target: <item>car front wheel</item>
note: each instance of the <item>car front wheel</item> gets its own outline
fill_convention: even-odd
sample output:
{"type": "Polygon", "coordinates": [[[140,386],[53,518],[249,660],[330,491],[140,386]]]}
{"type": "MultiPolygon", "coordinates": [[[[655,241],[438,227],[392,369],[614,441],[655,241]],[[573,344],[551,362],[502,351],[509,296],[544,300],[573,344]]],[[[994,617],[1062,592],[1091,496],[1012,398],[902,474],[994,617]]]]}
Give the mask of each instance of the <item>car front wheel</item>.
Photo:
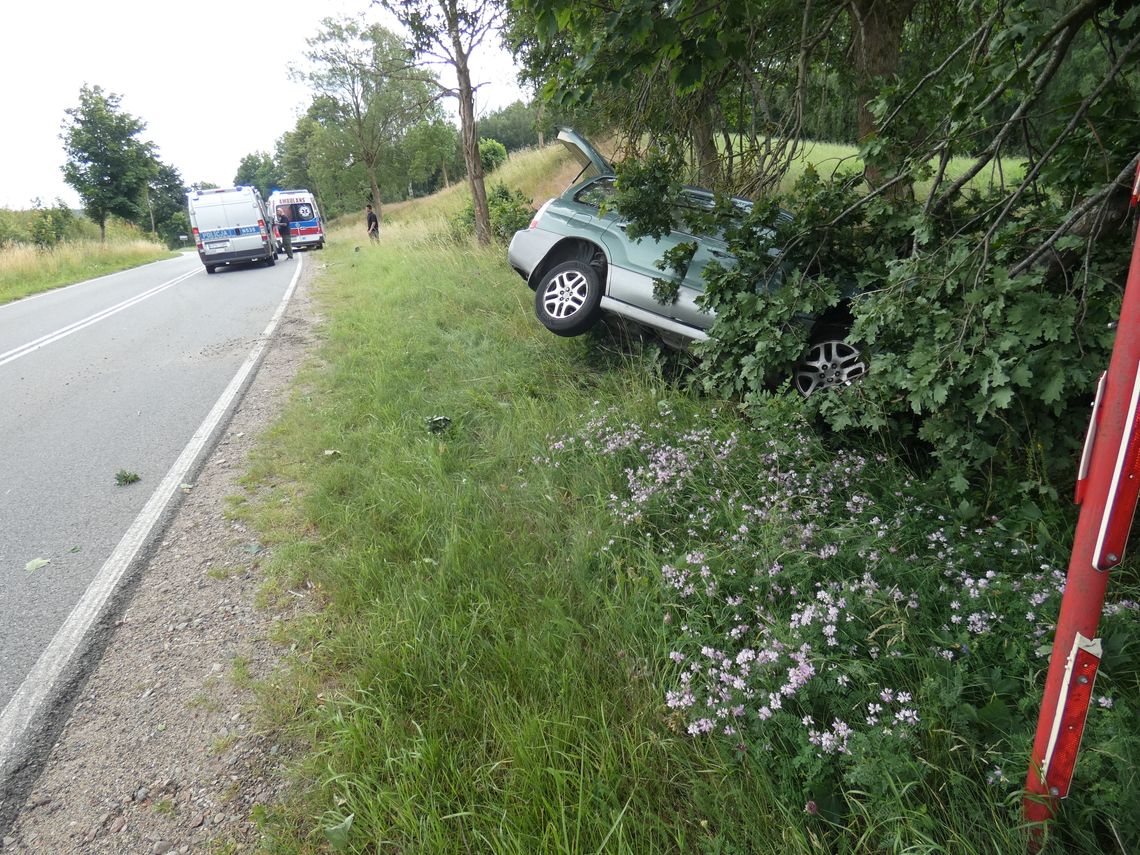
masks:
{"type": "Polygon", "coordinates": [[[827,337],[812,343],[805,354],[794,366],[793,383],[799,393],[807,397],[820,390],[849,385],[867,374],[869,367],[867,357],[858,347],[838,338],[827,337]]]}
{"type": "Polygon", "coordinates": [[[570,260],[555,266],[544,275],[535,292],[535,308],[537,317],[547,329],[561,336],[573,336],[586,332],[598,319],[601,296],[601,284],[598,272],[590,265],[580,260],[570,260]]]}

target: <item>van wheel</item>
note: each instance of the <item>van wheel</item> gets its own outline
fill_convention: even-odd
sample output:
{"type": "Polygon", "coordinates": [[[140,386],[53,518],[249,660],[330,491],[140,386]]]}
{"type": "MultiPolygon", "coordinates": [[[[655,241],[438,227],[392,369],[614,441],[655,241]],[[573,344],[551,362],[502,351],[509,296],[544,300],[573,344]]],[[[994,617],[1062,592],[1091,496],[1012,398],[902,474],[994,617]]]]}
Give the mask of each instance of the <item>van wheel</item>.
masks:
{"type": "Polygon", "coordinates": [[[275,265],[276,259],[275,255],[269,255],[265,260],[266,266],[271,267],[275,265]]]}
{"type": "Polygon", "coordinates": [[[217,268],[213,265],[206,265],[206,270],[207,274],[214,274],[216,269],[217,268]]]}

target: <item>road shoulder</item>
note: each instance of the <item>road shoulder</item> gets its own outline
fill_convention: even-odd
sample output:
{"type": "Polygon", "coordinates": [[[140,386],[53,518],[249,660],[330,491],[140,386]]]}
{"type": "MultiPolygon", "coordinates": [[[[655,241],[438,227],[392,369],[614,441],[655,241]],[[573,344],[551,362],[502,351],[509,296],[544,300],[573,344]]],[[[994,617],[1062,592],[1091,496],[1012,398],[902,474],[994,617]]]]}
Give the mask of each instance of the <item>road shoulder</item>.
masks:
{"type": "Polygon", "coordinates": [[[233,853],[254,848],[260,836],[252,817],[255,805],[276,802],[285,785],[279,773],[285,754],[272,733],[260,732],[250,684],[271,674],[285,652],[271,640],[273,625],[307,607],[305,592],[298,592],[289,611],[254,606],[268,552],[242,523],[225,518],[226,497],[243,492],[238,484],[250,451],[282,410],[297,370],[312,350],[316,318],[310,284],[322,265],[307,258],[301,279],[255,377],[215,447],[161,538],[96,670],[87,681],[39,777],[0,845],[2,853],[181,853],[211,851],[216,843],[226,842],[233,853]]]}

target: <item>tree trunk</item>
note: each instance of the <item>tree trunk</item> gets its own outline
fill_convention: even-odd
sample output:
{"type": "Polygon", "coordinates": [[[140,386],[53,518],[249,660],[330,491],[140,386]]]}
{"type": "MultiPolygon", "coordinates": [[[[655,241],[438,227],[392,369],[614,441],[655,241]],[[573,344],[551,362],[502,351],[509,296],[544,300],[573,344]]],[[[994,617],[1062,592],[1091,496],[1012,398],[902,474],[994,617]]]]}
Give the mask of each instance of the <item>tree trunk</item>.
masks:
{"type": "Polygon", "coordinates": [[[106,222],[105,216],[99,220],[100,238],[100,243],[105,244],[106,222]]]}
{"type": "MultiPolygon", "coordinates": [[[[902,32],[907,18],[917,0],[850,0],[853,38],[852,46],[853,64],[857,77],[858,119],[858,136],[861,143],[877,131],[873,115],[868,106],[877,91],[878,79],[893,75],[898,68],[902,32]]],[[[869,163],[866,168],[866,177],[873,188],[879,186],[884,180],[882,167],[869,163]]],[[[900,193],[910,193],[910,188],[899,185],[900,193]]]]}
{"type": "Polygon", "coordinates": [[[149,186],[144,184],[144,198],[149,214],[152,235],[156,234],[156,226],[154,209],[149,198],[149,186]]]}
{"type": "Polygon", "coordinates": [[[371,163],[366,164],[371,190],[372,199],[374,210],[379,221],[381,214],[381,204],[380,189],[377,182],[375,165],[371,163]]]}
{"type": "Polygon", "coordinates": [[[491,232],[483,169],[478,148],[478,141],[474,110],[474,93],[472,87],[467,53],[463,50],[459,29],[458,17],[449,15],[448,24],[453,46],[458,88],[458,97],[462,139],[469,186],[474,205],[476,238],[481,245],[489,245],[491,241],[491,232]]]}
{"type": "Polygon", "coordinates": [[[446,160],[442,160],[441,163],[442,172],[444,183],[445,188],[450,187],[450,182],[448,173],[446,160]]]}
{"type": "Polygon", "coordinates": [[[720,186],[721,173],[720,154],[716,146],[714,120],[712,105],[708,100],[697,106],[696,117],[691,127],[691,135],[697,159],[698,181],[703,187],[716,188],[720,186]]]}

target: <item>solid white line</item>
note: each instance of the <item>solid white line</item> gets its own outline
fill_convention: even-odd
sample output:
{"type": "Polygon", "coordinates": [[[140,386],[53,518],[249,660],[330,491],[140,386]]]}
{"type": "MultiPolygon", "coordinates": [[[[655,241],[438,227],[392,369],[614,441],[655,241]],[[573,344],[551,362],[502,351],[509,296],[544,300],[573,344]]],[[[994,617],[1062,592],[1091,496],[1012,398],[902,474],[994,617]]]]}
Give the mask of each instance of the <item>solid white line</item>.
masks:
{"type": "Polygon", "coordinates": [[[273,316],[251,352],[114,550],[0,715],[0,774],[15,757],[17,749],[22,744],[29,728],[43,710],[55,687],[137,555],[165,511],[167,506],[262,356],[295,290],[302,268],[298,254],[298,264],[289,286],[273,316]]]}
{"type": "Polygon", "coordinates": [[[199,270],[195,269],[96,313],[22,345],[0,354],[0,366],[4,365],[92,325],[151,297],[197,274],[199,270]]]}

